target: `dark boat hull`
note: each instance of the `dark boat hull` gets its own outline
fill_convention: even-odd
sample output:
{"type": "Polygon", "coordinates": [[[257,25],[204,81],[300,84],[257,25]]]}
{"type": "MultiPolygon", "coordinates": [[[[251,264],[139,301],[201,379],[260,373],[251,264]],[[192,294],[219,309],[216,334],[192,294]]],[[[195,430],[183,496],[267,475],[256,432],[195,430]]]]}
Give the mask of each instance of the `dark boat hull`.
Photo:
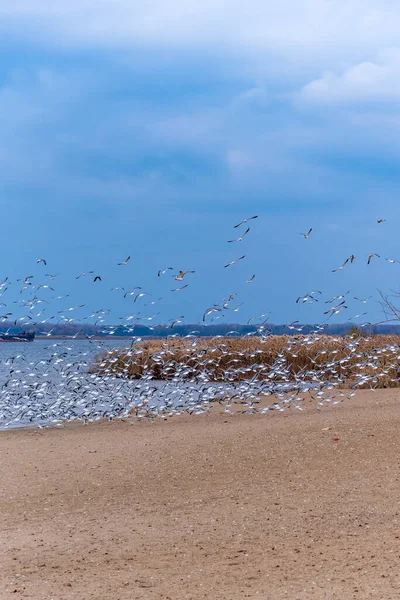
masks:
{"type": "Polygon", "coordinates": [[[35,338],[35,333],[33,332],[25,332],[21,333],[12,334],[6,333],[0,333],[0,343],[3,342],[33,342],[35,338]]]}

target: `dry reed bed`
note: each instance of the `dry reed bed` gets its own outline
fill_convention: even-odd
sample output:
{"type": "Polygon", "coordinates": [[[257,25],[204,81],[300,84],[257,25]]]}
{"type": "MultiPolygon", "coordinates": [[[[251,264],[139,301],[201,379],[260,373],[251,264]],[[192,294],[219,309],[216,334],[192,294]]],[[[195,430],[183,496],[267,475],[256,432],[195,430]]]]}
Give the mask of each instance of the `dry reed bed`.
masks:
{"type": "Polygon", "coordinates": [[[372,337],[335,337],[323,335],[300,335],[291,336],[204,338],[172,338],[140,341],[130,348],[116,349],[97,356],[89,372],[105,376],[117,376],[139,379],[146,375],[154,379],[169,380],[174,378],[189,379],[199,377],[212,381],[235,381],[255,377],[259,379],[270,378],[274,380],[287,376],[308,379],[335,380],[339,383],[351,382],[363,388],[373,384],[377,387],[397,386],[397,369],[400,359],[399,337],[395,335],[380,335],[372,337]]]}

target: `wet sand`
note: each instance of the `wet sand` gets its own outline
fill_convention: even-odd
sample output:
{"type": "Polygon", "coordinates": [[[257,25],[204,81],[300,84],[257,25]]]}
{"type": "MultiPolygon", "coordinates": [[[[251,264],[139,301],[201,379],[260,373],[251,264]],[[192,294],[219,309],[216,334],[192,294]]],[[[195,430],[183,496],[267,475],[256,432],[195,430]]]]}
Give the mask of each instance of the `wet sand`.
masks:
{"type": "Polygon", "coordinates": [[[105,600],[257,599],[356,599],[397,600],[400,596],[400,392],[394,389],[360,393],[352,400],[318,412],[312,404],[303,412],[226,416],[217,405],[211,415],[176,417],[164,422],[113,422],[85,426],[78,424],[51,430],[20,430],[0,433],[0,565],[0,598],[105,600]]]}

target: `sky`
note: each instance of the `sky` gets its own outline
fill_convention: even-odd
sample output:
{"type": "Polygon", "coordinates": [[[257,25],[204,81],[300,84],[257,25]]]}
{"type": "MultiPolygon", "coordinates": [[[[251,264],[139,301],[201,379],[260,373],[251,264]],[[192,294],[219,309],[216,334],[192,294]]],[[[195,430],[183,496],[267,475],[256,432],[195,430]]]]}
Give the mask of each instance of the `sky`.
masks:
{"type": "MultiPolygon", "coordinates": [[[[58,274],[53,286],[71,301],[86,306],[77,316],[102,308],[110,309],[110,322],[141,312],[139,318],[154,317],[152,324],[183,316],[186,322],[200,322],[205,309],[233,293],[237,294],[224,320],[245,323],[250,317],[270,312],[272,322],[323,322],[324,300],[350,290],[348,310],[332,317],[338,322],[368,310],[368,316],[358,320],[383,320],[377,292],[399,289],[400,264],[387,262],[385,258],[400,259],[398,239],[400,176],[400,87],[399,4],[393,1],[351,0],[342,5],[322,0],[241,1],[237,0],[154,0],[144,3],[133,0],[17,0],[0,6],[0,202],[3,225],[0,246],[2,261],[0,278],[9,277],[8,303],[20,298],[17,280],[31,274],[35,283],[50,283],[45,273],[58,274]],[[232,227],[251,215],[260,215],[242,242],[226,243],[247,229],[232,227]],[[138,285],[152,296],[136,301],[110,288],[121,286],[128,290],[138,285]],[[180,270],[195,270],[184,279],[189,286],[180,292],[170,292],[180,284],[171,277],[180,270]],[[296,303],[297,298],[317,289],[322,292],[319,303],[296,303]],[[101,282],[75,276],[90,269],[102,277],[101,282]],[[353,253],[357,259],[338,273],[331,273],[353,253]],[[226,269],[224,265],[243,254],[246,258],[226,269]],[[175,269],[158,278],[157,272],[168,265],[175,269]],[[124,268],[117,265],[130,254],[131,260],[124,268]],[[369,253],[381,255],[367,266],[369,253]],[[367,307],[353,297],[370,298],[367,307]],[[145,303],[161,297],[160,303],[144,307],[145,303]],[[314,229],[307,240],[299,234],[314,229]],[[35,261],[45,256],[47,267],[35,261]]],[[[49,290],[43,290],[53,313],[59,306],[49,290]]]]}

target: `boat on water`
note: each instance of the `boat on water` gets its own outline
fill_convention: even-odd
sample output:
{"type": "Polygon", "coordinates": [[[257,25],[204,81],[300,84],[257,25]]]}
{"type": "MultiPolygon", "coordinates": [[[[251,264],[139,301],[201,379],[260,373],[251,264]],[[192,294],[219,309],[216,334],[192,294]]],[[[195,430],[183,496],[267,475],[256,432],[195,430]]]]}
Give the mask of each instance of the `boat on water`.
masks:
{"type": "Polygon", "coordinates": [[[0,342],[33,342],[35,338],[35,332],[8,333],[1,333],[0,331],[0,342]]]}

